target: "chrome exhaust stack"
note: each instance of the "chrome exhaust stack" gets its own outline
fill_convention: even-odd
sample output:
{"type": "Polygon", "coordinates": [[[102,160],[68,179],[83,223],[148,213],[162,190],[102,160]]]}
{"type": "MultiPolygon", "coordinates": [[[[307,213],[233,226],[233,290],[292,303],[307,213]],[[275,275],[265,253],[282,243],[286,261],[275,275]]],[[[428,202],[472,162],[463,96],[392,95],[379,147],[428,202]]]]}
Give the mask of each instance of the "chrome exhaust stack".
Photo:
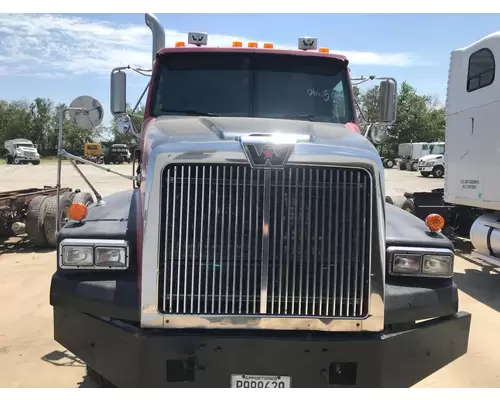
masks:
{"type": "Polygon", "coordinates": [[[154,14],[146,13],[145,16],[145,22],[152,32],[153,37],[152,42],[152,59],[153,65],[156,58],[157,52],[165,47],[165,32],[164,28],[157,18],[154,14]]]}

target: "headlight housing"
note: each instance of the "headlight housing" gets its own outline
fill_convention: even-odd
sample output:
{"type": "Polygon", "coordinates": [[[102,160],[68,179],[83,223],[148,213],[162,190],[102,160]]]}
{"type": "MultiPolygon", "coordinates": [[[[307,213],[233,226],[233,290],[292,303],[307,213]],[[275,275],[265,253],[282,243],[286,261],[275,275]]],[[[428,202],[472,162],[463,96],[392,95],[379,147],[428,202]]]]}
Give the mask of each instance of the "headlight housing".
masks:
{"type": "Polygon", "coordinates": [[[94,239],[63,239],[59,245],[59,267],[62,269],[92,269],[115,270],[126,270],[129,266],[129,249],[128,242],[124,240],[94,239]]]}
{"type": "Polygon", "coordinates": [[[451,278],[453,275],[454,253],[450,249],[430,248],[396,247],[389,247],[387,250],[387,258],[388,270],[391,275],[400,276],[409,276],[439,278],[451,278]]]}

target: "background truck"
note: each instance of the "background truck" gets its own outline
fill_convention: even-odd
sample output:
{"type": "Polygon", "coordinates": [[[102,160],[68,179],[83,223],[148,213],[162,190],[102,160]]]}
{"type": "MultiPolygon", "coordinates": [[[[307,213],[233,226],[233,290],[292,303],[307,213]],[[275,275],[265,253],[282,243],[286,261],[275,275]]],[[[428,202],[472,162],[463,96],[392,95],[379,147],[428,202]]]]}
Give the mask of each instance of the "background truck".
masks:
{"type": "Polygon", "coordinates": [[[423,177],[427,177],[432,176],[436,178],[442,178],[445,173],[444,159],[445,147],[445,142],[436,142],[434,143],[430,143],[429,148],[430,150],[428,155],[421,157],[418,161],[417,169],[423,177]]]}
{"type": "Polygon", "coordinates": [[[31,163],[34,165],[40,165],[40,156],[35,145],[34,145],[32,141],[25,139],[12,139],[4,142],[4,146],[8,153],[6,157],[6,164],[26,164],[31,163]]]}
{"type": "Polygon", "coordinates": [[[429,154],[429,142],[414,142],[412,143],[400,143],[398,146],[398,156],[397,161],[400,170],[416,171],[418,162],[420,158],[429,154]]]}
{"type": "Polygon", "coordinates": [[[439,232],[441,217],[423,221],[385,202],[384,166],[372,142],[382,143],[396,117],[396,82],[391,78],[380,78],[380,121],[372,121],[361,135],[347,59],[317,46],[317,38],[301,37],[295,50],[273,49],[274,44],[236,41],[226,47],[208,47],[208,34],[190,31],[186,42],[177,42],[175,47],[165,48],[165,29],[151,13],[144,18],[153,35],[153,78],[148,84],[144,120],[138,133],[127,110],[125,66],[112,70],[110,106],[120,132],[139,138],[139,170],[133,190],[117,192],[92,205],[75,207],[74,217],[58,233],[57,266],[51,281],[50,302],[54,309],[54,339],[86,364],[89,376],[100,386],[277,388],[300,387],[409,387],[466,353],[471,316],[458,310],[458,294],[453,279],[453,243],[439,232]]]}
{"type": "Polygon", "coordinates": [[[116,164],[131,163],[131,154],[127,145],[125,144],[113,144],[105,149],[104,156],[104,164],[116,164]]]}
{"type": "Polygon", "coordinates": [[[104,162],[104,158],[102,150],[102,145],[99,143],[85,143],[83,146],[83,154],[82,158],[86,160],[91,161],[98,164],[102,164],[104,162]]]}
{"type": "Polygon", "coordinates": [[[452,239],[459,237],[469,237],[475,249],[473,255],[494,265],[500,266],[500,188],[498,176],[500,168],[500,160],[498,150],[500,146],[496,117],[500,111],[500,79],[495,72],[495,60],[500,59],[500,31],[481,39],[464,48],[454,50],[451,55],[447,88],[446,111],[446,151],[443,158],[438,159],[446,165],[446,173],[444,177],[444,188],[437,188],[430,192],[407,192],[405,201],[406,207],[419,218],[424,219],[431,213],[438,213],[444,217],[446,224],[443,231],[452,239]]]}

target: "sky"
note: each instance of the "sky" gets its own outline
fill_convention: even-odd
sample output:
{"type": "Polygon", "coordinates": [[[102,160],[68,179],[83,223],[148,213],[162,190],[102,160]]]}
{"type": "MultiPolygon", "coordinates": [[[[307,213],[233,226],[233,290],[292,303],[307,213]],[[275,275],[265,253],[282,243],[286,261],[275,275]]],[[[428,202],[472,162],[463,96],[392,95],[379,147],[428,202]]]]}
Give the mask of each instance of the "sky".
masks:
{"type": "MultiPolygon", "coordinates": [[[[453,49],[464,47],[484,36],[500,29],[500,14],[493,14],[292,14],[156,14],[166,30],[167,47],[179,40],[187,41],[187,31],[207,32],[209,44],[230,46],[233,40],[271,42],[277,47],[296,48],[298,36],[318,37],[318,46],[348,56],[352,76],[371,75],[394,77],[399,83],[405,80],[415,87],[419,93],[437,96],[440,102],[445,102],[449,55],[453,49]]],[[[0,14],[0,100],[31,100],[37,97],[44,97],[68,104],[79,95],[89,95],[99,99],[105,110],[105,121],[110,119],[109,106],[109,74],[114,67],[127,65],[151,68],[151,33],[144,23],[144,14],[0,14]]],[[[147,78],[129,72],[127,92],[128,101],[135,104],[147,83],[147,78]]]]}

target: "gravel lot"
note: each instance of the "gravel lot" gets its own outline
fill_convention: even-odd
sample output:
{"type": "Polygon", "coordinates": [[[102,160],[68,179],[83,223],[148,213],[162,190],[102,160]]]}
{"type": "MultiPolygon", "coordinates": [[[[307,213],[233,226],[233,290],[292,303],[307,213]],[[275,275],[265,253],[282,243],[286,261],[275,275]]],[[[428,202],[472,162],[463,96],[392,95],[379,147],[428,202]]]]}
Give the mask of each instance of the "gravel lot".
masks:
{"type": "MultiPolygon", "coordinates": [[[[49,304],[50,279],[55,267],[55,251],[36,252],[14,238],[0,244],[0,387],[92,387],[92,383],[86,378],[84,365],[67,352],[53,340],[52,309],[49,304]]],[[[473,314],[468,354],[419,383],[417,387],[500,387],[500,352],[496,346],[500,323],[500,276],[498,270],[485,266],[464,253],[460,253],[455,266],[455,280],[460,289],[460,309],[473,314]]],[[[37,166],[25,165],[18,166],[0,165],[0,190],[4,191],[56,184],[56,163],[49,163],[37,166]]],[[[443,179],[422,178],[417,173],[386,169],[386,195],[397,195],[407,191],[426,190],[443,186],[443,179]]],[[[83,166],[84,173],[104,196],[119,191],[131,188],[132,182],[89,166],[83,166]]],[[[70,164],[63,166],[63,185],[88,191],[84,182],[70,164]]],[[[131,173],[131,165],[111,167],[121,173],[131,173]]]]}

